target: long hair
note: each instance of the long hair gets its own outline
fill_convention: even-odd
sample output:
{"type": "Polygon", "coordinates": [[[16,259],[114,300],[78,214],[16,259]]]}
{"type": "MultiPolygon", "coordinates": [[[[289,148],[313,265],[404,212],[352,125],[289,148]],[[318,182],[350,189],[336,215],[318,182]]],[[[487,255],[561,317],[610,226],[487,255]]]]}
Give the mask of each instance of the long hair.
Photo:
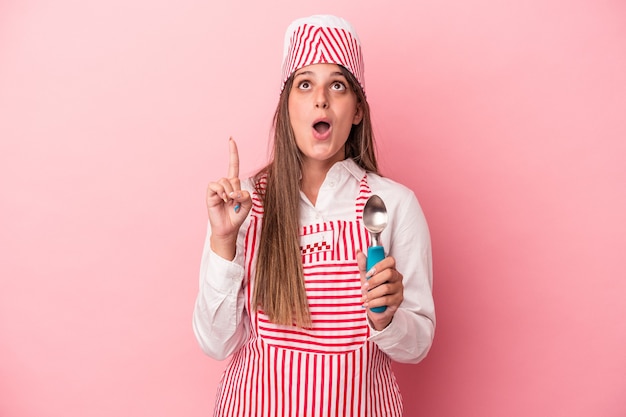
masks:
{"type": "MultiPolygon", "coordinates": [[[[293,74],[284,85],[274,117],[274,136],[272,153],[269,164],[256,175],[256,190],[263,202],[264,212],[257,258],[253,300],[254,309],[262,309],[273,323],[285,325],[294,325],[303,328],[312,326],[305,286],[299,237],[299,214],[301,166],[301,153],[297,146],[288,111],[288,99],[293,83],[293,74]],[[266,177],[266,184],[264,188],[259,185],[259,179],[266,177]]],[[[353,125],[345,146],[345,157],[353,159],[356,163],[368,172],[378,173],[375,146],[369,106],[364,93],[354,76],[347,70],[340,66],[342,72],[357,97],[357,104],[363,110],[363,117],[359,125],[353,125]]]]}

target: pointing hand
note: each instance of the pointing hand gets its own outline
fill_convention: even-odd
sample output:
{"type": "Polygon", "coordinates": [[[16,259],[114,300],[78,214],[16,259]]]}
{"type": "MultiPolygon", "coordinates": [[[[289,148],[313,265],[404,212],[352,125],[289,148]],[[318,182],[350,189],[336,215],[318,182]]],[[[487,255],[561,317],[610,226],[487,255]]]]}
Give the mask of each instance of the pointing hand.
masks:
{"type": "Polygon", "coordinates": [[[241,189],[239,175],[239,157],[236,142],[230,137],[229,142],[229,163],[228,176],[208,184],[206,201],[211,230],[211,246],[214,252],[227,259],[233,259],[235,254],[235,248],[238,231],[248,214],[252,206],[251,195],[246,191],[241,189]]]}

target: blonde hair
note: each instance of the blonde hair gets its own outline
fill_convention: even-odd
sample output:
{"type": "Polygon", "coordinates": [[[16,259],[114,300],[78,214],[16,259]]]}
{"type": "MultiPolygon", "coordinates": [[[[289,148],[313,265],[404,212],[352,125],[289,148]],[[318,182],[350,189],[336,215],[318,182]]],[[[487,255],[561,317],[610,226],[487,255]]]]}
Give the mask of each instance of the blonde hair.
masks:
{"type": "MultiPolygon", "coordinates": [[[[261,308],[273,323],[285,325],[295,325],[302,328],[312,326],[305,286],[299,237],[299,217],[301,165],[301,153],[296,144],[295,137],[290,121],[288,107],[288,99],[293,83],[293,74],[287,81],[281,94],[274,118],[274,138],[271,161],[256,175],[257,191],[263,203],[264,209],[257,259],[253,299],[253,305],[255,309],[261,308]],[[266,178],[265,189],[258,185],[262,177],[266,178]]],[[[369,107],[364,93],[355,77],[347,70],[340,66],[341,70],[357,97],[357,105],[361,107],[363,112],[362,121],[357,125],[353,125],[345,146],[345,156],[352,159],[366,171],[378,173],[374,139],[369,107]]]]}

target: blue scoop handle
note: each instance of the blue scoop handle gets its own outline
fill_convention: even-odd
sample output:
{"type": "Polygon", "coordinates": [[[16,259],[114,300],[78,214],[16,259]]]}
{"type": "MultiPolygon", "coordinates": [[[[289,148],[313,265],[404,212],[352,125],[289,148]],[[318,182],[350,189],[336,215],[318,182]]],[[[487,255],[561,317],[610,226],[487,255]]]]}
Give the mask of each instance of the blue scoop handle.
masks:
{"type": "MultiPolygon", "coordinates": [[[[366,267],[368,271],[376,264],[384,259],[385,255],[383,246],[369,246],[367,253],[367,265],[366,267]]],[[[384,312],[387,307],[385,306],[375,307],[369,309],[372,311],[378,313],[384,312]]]]}

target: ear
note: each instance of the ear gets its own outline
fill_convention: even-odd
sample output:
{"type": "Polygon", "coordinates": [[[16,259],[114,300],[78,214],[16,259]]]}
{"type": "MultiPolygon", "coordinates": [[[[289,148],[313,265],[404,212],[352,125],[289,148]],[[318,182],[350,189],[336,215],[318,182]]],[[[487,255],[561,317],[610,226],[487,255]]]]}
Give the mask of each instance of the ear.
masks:
{"type": "Polygon", "coordinates": [[[363,109],[361,103],[357,103],[356,113],[355,114],[353,120],[353,125],[359,125],[363,118],[363,109]]]}

